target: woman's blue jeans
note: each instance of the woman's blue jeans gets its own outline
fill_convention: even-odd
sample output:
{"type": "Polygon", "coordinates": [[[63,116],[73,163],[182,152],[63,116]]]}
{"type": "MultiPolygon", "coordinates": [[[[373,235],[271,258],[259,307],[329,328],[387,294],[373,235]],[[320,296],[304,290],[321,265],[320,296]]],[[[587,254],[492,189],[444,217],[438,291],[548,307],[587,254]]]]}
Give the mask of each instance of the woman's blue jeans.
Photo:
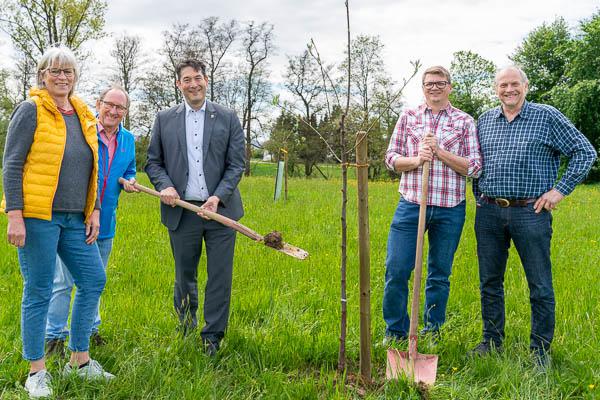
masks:
{"type": "Polygon", "coordinates": [[[529,295],[531,306],[531,324],[530,347],[548,350],[553,339],[555,324],[555,300],[552,282],[550,251],[552,232],[552,214],[545,210],[535,213],[532,202],[525,207],[511,207],[503,208],[495,204],[480,202],[476,210],[475,228],[479,266],[482,315],[484,340],[500,345],[504,339],[505,317],[504,278],[511,239],[521,260],[529,288],[529,295]]]}
{"type": "MultiPolygon", "coordinates": [[[[386,335],[400,338],[407,337],[410,323],[407,311],[408,293],[408,282],[414,268],[418,225],[419,205],[401,199],[395,212],[388,237],[385,282],[383,301],[383,314],[386,325],[386,335]]],[[[449,277],[451,273],[454,256],[459,243],[465,219],[465,201],[454,207],[428,206],[426,214],[426,230],[428,234],[429,248],[427,259],[427,275],[425,291],[424,321],[426,330],[437,331],[445,321],[446,308],[450,289],[449,277]]]]}
{"type": "Polygon", "coordinates": [[[75,284],[78,288],[73,306],[69,347],[71,351],[83,352],[89,350],[89,339],[96,309],[106,281],[106,277],[98,249],[97,244],[87,245],[83,213],[69,213],[53,212],[51,221],[32,218],[24,218],[26,230],[25,246],[17,250],[24,283],[23,288],[21,324],[21,331],[23,343],[23,357],[30,362],[44,358],[45,331],[48,309],[52,292],[57,253],[61,258],[73,277],[75,284]]]}
{"type": "MultiPolygon", "coordinates": [[[[64,340],[69,336],[68,319],[71,301],[71,297],[74,284],[73,278],[60,257],[57,257],[53,286],[53,290],[48,313],[48,318],[46,328],[46,340],[55,339],[60,339],[64,340]]],[[[96,242],[98,247],[105,272],[112,248],[113,238],[99,239],[96,242]]],[[[98,332],[101,321],[99,310],[100,304],[99,304],[92,329],[92,334],[98,332]]]]}

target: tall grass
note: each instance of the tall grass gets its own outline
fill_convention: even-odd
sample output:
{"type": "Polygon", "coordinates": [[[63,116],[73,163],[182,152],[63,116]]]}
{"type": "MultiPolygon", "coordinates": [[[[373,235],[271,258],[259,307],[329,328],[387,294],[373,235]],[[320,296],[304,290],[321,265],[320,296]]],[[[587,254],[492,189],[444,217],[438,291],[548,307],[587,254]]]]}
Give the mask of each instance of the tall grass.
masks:
{"type": "MultiPolygon", "coordinates": [[[[375,383],[365,388],[342,384],[342,377],[336,376],[339,320],[339,231],[340,181],[290,179],[288,201],[273,202],[273,178],[261,177],[243,178],[241,185],[246,214],[242,222],[260,233],[281,230],[286,241],[309,251],[310,259],[302,262],[238,236],[236,251],[230,324],[223,347],[216,359],[208,359],[201,350],[198,333],[182,339],[177,333],[177,320],[172,310],[173,263],[166,230],[159,222],[158,200],[142,194],[122,194],[118,218],[117,235],[108,268],[108,283],[103,297],[101,333],[108,338],[108,345],[92,349],[92,355],[118,378],[109,384],[85,383],[58,375],[63,361],[52,358],[48,366],[55,377],[56,399],[142,399],[345,399],[349,398],[460,399],[600,399],[599,315],[600,271],[600,191],[598,186],[581,186],[561,203],[554,215],[552,254],[557,305],[557,323],[553,354],[553,368],[544,375],[535,371],[528,355],[530,316],[527,284],[517,255],[512,248],[506,275],[507,337],[502,355],[468,360],[464,354],[480,340],[481,328],[477,264],[473,227],[474,207],[471,197],[467,209],[467,219],[453,269],[448,317],[440,344],[420,341],[420,351],[440,355],[437,384],[425,395],[405,382],[385,382],[385,348],[381,345],[384,331],[381,309],[387,232],[398,198],[396,182],[378,182],[369,185],[370,199],[373,359],[375,383]]],[[[22,388],[28,365],[21,360],[20,317],[21,278],[15,249],[2,240],[0,246],[0,399],[27,398],[22,388]]],[[[359,304],[355,182],[350,182],[348,270],[349,331],[348,338],[349,373],[358,373],[359,304]]],[[[206,278],[204,256],[199,267],[200,288],[206,278]]],[[[0,229],[6,231],[6,218],[0,218],[0,229]]],[[[143,174],[140,182],[149,184],[143,174]]]]}

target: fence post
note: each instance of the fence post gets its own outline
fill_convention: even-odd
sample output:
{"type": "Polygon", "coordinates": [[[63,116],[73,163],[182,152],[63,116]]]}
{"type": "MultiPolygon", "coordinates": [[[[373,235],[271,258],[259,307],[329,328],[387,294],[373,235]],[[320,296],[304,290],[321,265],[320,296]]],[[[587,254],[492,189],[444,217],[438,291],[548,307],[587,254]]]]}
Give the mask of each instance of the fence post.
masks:
{"type": "Polygon", "coordinates": [[[356,134],[356,155],[358,192],[358,229],[360,272],[360,372],[363,379],[367,381],[371,381],[371,340],[370,317],[370,252],[369,229],[368,202],[368,168],[367,145],[367,132],[361,131],[356,134]]]}

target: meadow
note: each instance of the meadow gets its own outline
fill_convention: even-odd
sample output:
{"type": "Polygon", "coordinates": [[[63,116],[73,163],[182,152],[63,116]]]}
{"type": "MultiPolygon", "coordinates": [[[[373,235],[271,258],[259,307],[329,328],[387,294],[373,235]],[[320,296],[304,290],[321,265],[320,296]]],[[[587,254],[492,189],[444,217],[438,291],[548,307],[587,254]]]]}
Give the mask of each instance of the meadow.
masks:
{"type": "MultiPolygon", "coordinates": [[[[440,342],[420,341],[420,351],[440,355],[436,384],[426,394],[404,381],[385,382],[385,348],[382,344],[385,329],[381,311],[387,231],[398,199],[397,182],[370,183],[371,305],[374,383],[365,387],[346,383],[336,371],[339,338],[340,298],[340,181],[336,179],[290,179],[288,201],[273,202],[273,177],[260,176],[242,179],[241,188],[246,214],[241,222],[262,234],[279,229],[286,241],[310,252],[309,260],[299,261],[238,235],[236,250],[230,323],[222,349],[214,360],[203,354],[198,333],[182,338],[177,332],[177,321],[172,308],[173,265],[166,229],[160,224],[158,200],[143,194],[123,194],[119,205],[117,234],[107,272],[108,282],[103,296],[101,333],[109,340],[107,345],[92,349],[92,355],[118,378],[109,384],[84,382],[58,376],[64,361],[51,357],[48,366],[55,379],[55,399],[292,399],[600,399],[600,225],[600,185],[580,186],[560,204],[554,215],[552,255],[557,307],[556,334],[552,353],[554,366],[545,374],[534,369],[528,353],[530,317],[527,283],[516,253],[512,247],[505,280],[507,321],[504,353],[479,359],[468,359],[464,354],[481,340],[481,326],[476,249],[473,228],[475,206],[469,189],[467,217],[461,243],[454,262],[447,321],[440,342]]],[[[23,387],[28,365],[22,360],[19,322],[22,284],[16,250],[0,239],[0,399],[27,399],[23,387]]],[[[350,181],[349,198],[348,296],[349,314],[348,345],[348,374],[358,374],[359,308],[356,202],[356,181],[350,181]]],[[[205,280],[204,257],[199,268],[200,287],[205,280]]],[[[0,231],[6,232],[6,218],[0,218],[0,231]]],[[[139,174],[140,183],[149,184],[145,175],[139,174]]]]}

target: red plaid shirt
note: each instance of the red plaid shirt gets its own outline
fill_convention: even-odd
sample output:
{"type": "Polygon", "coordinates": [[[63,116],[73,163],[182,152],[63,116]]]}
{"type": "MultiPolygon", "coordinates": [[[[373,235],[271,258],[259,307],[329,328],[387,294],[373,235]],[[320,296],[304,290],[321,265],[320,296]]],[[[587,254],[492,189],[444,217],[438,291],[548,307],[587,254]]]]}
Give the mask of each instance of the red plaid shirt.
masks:
{"type": "MultiPolygon", "coordinates": [[[[414,157],[418,155],[419,145],[422,138],[427,132],[435,132],[440,147],[457,155],[468,159],[468,176],[476,178],[481,174],[481,160],[480,149],[473,118],[459,109],[455,108],[449,103],[447,107],[441,110],[436,119],[432,114],[431,108],[424,104],[415,109],[404,109],[395,127],[386,153],[385,160],[386,165],[390,170],[394,170],[394,161],[400,157],[414,157]]],[[[466,177],[461,175],[453,170],[435,157],[431,165],[427,205],[445,207],[453,207],[465,200],[466,177]]],[[[400,183],[399,190],[405,200],[416,203],[420,203],[422,166],[414,170],[403,172],[400,183]]]]}

